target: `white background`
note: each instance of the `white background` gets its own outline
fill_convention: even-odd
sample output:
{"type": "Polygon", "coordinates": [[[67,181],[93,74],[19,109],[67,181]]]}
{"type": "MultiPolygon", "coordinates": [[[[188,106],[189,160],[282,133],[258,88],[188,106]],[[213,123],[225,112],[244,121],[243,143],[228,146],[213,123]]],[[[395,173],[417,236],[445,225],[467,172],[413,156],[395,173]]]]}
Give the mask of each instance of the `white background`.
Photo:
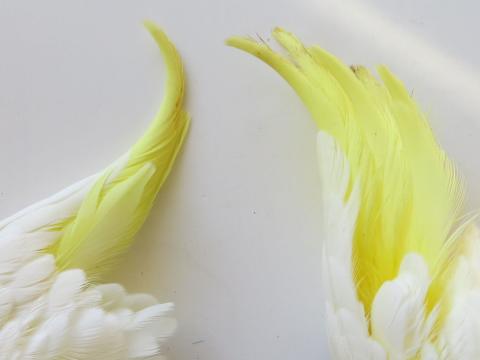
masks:
{"type": "Polygon", "coordinates": [[[235,34],[268,37],[269,30],[278,24],[294,32],[307,43],[321,45],[350,63],[373,65],[384,62],[406,82],[431,118],[431,123],[440,140],[465,175],[468,189],[468,208],[480,205],[478,143],[480,104],[480,65],[478,7],[475,1],[368,0],[364,1],[281,0],[71,1],[0,1],[0,215],[6,216],[104,167],[127,149],[144,130],[162,98],[163,65],[155,45],[141,25],[142,19],[151,18],[164,28],[182,53],[188,77],[186,106],[192,115],[192,127],[177,163],[133,249],[112,279],[120,281],[131,291],[150,291],[163,301],[175,301],[180,327],[177,335],[168,346],[170,360],[298,360],[327,359],[319,267],[319,246],[321,239],[319,196],[314,148],[315,127],[294,93],[278,75],[254,58],[223,45],[224,38],[235,34]]]}

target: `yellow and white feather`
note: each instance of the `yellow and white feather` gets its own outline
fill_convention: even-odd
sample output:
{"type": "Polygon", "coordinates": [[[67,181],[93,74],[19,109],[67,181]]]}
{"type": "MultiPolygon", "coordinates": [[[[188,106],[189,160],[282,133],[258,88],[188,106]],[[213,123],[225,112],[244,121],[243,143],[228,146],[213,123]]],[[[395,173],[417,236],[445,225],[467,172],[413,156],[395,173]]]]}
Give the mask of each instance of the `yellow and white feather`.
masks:
{"type": "Polygon", "coordinates": [[[145,294],[128,294],[120,284],[98,284],[102,276],[127,249],[147,216],[157,193],[169,173],[188,127],[189,116],[183,109],[184,76],[181,60],[174,46],[162,31],[149,21],[146,25],[162,52],[167,70],[166,92],[161,108],[147,132],[127,153],[104,171],[79,182],[51,197],[31,206],[0,222],[0,360],[98,359],[107,360],[147,359],[160,354],[162,342],[174,332],[177,322],[171,315],[173,304],[161,304],[152,296],[145,294]]]}
{"type": "Polygon", "coordinates": [[[381,82],[364,67],[348,67],[320,47],[306,47],[292,34],[278,28],[273,31],[273,36],[286,52],[284,56],[262,41],[258,42],[251,38],[233,37],[226,43],[250,53],[266,62],[288,81],[307,107],[319,128],[318,149],[324,208],[325,232],[323,242],[323,280],[326,298],[326,315],[330,348],[334,359],[480,359],[480,347],[475,339],[480,335],[479,249],[479,238],[471,220],[459,222],[464,190],[456,169],[436,141],[425,117],[401,82],[384,66],[377,67],[381,82]]]}

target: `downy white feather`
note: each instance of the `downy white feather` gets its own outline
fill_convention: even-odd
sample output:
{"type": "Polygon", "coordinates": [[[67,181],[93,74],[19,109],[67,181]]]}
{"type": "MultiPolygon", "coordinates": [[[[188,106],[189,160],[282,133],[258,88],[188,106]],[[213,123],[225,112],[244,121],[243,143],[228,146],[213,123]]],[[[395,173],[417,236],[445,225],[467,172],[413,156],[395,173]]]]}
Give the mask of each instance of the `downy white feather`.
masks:
{"type": "Polygon", "coordinates": [[[420,255],[414,254],[407,254],[403,260],[396,278],[383,284],[375,296],[372,308],[371,322],[372,326],[372,336],[380,342],[386,350],[391,360],[413,359],[428,340],[429,335],[436,319],[437,311],[432,311],[426,318],[425,300],[430,281],[427,265],[420,255]]]}
{"type": "Polygon", "coordinates": [[[386,360],[387,356],[383,348],[369,336],[368,323],[365,317],[364,309],[357,297],[352,268],[352,243],[359,203],[359,188],[354,183],[352,191],[348,194],[350,179],[349,165],[342,151],[334,139],[326,133],[319,132],[317,139],[317,144],[320,175],[322,187],[323,218],[325,222],[323,227],[325,230],[323,246],[323,282],[326,300],[326,315],[329,343],[334,359],[386,360]]]}
{"type": "MultiPolygon", "coordinates": [[[[77,269],[57,271],[54,256],[45,252],[61,235],[61,231],[41,231],[51,225],[67,218],[77,211],[83,198],[99,175],[95,175],[1,222],[0,234],[0,329],[0,360],[44,360],[64,358],[77,360],[84,359],[120,360],[151,358],[159,353],[161,343],[174,332],[177,323],[169,315],[173,309],[173,304],[158,304],[154,297],[144,294],[129,294],[118,284],[89,285],[84,271],[77,269]]],[[[118,161],[112,174],[118,173],[118,167],[123,166],[124,161],[118,161]]],[[[114,177],[110,176],[108,181],[113,181],[114,177]]]]}

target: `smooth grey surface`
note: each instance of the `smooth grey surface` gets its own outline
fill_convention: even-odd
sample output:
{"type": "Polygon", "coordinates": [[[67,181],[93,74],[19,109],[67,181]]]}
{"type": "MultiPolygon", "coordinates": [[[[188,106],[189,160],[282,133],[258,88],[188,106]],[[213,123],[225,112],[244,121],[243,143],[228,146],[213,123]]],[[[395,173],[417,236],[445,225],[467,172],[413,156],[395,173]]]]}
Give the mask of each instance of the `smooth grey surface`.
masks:
{"type": "Polygon", "coordinates": [[[193,118],[186,145],[137,242],[113,278],[125,284],[129,290],[152,292],[162,300],[176,302],[180,329],[169,345],[168,358],[178,360],[327,359],[319,265],[321,236],[319,196],[315,154],[315,128],[306,110],[286,83],[268,67],[252,57],[222,45],[227,36],[260,34],[267,39],[269,30],[279,24],[300,36],[307,43],[320,44],[349,63],[386,64],[407,83],[430,116],[433,128],[466,177],[469,208],[480,205],[478,142],[480,97],[478,30],[478,3],[471,1],[324,1],[320,0],[90,1],[12,1],[0,1],[0,164],[0,216],[8,215],[104,167],[128,148],[146,127],[162,98],[163,64],[154,43],[139,24],[148,17],[163,27],[178,47],[184,59],[187,76],[187,107],[193,118]]]}

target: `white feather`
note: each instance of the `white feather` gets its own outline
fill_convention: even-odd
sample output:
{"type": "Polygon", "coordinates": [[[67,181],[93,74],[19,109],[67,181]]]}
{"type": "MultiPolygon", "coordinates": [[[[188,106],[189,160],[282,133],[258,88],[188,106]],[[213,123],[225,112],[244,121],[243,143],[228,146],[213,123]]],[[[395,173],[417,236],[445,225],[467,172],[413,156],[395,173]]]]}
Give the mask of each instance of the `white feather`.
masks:
{"type": "Polygon", "coordinates": [[[436,308],[426,315],[425,300],[430,283],[429,269],[420,255],[412,253],[405,256],[396,278],[384,283],[375,295],[372,307],[371,319],[367,319],[363,305],[358,298],[355,284],[352,254],[353,241],[360,196],[359,189],[355,184],[348,195],[350,179],[349,165],[342,151],[334,139],[324,133],[318,133],[318,153],[325,223],[323,227],[325,231],[323,245],[323,279],[326,301],[326,318],[330,348],[334,359],[341,360],[397,360],[412,359],[420,356],[424,359],[433,360],[437,354],[436,346],[428,342],[438,312],[436,308]]]}
{"type": "MultiPolygon", "coordinates": [[[[48,231],[49,227],[69,217],[77,211],[84,196],[89,191],[97,176],[93,176],[61,192],[22,211],[0,223],[0,360],[24,360],[85,359],[122,360],[150,358],[160,353],[163,341],[175,331],[176,321],[169,315],[173,308],[171,304],[159,304],[154,297],[144,294],[128,294],[120,284],[89,285],[83,270],[76,269],[59,272],[56,268],[56,259],[45,250],[54,244],[61,234],[57,231],[48,231]],[[143,343],[147,348],[141,348],[143,343]]],[[[126,156],[112,166],[108,182],[113,181],[125,163],[126,156]]]]}
{"type": "Polygon", "coordinates": [[[350,179],[349,164],[335,140],[327,134],[319,132],[317,140],[320,175],[322,186],[322,198],[325,223],[323,227],[326,231],[323,244],[323,281],[326,299],[327,328],[330,348],[335,359],[346,360],[356,359],[361,360],[387,360],[386,353],[378,343],[369,336],[368,325],[363,306],[357,298],[352,266],[352,244],[359,203],[359,189],[355,185],[347,201],[345,200],[350,179]]]}
{"type": "MultiPolygon", "coordinates": [[[[425,298],[430,282],[428,268],[421,256],[414,254],[409,254],[404,257],[397,277],[390,281],[385,282],[378,291],[373,301],[371,322],[373,335],[384,347],[392,360],[409,359],[415,357],[427,341],[431,328],[424,326],[433,324],[433,320],[426,321],[425,308],[425,298]]],[[[430,316],[435,317],[436,312],[432,312],[430,316]]]]}

